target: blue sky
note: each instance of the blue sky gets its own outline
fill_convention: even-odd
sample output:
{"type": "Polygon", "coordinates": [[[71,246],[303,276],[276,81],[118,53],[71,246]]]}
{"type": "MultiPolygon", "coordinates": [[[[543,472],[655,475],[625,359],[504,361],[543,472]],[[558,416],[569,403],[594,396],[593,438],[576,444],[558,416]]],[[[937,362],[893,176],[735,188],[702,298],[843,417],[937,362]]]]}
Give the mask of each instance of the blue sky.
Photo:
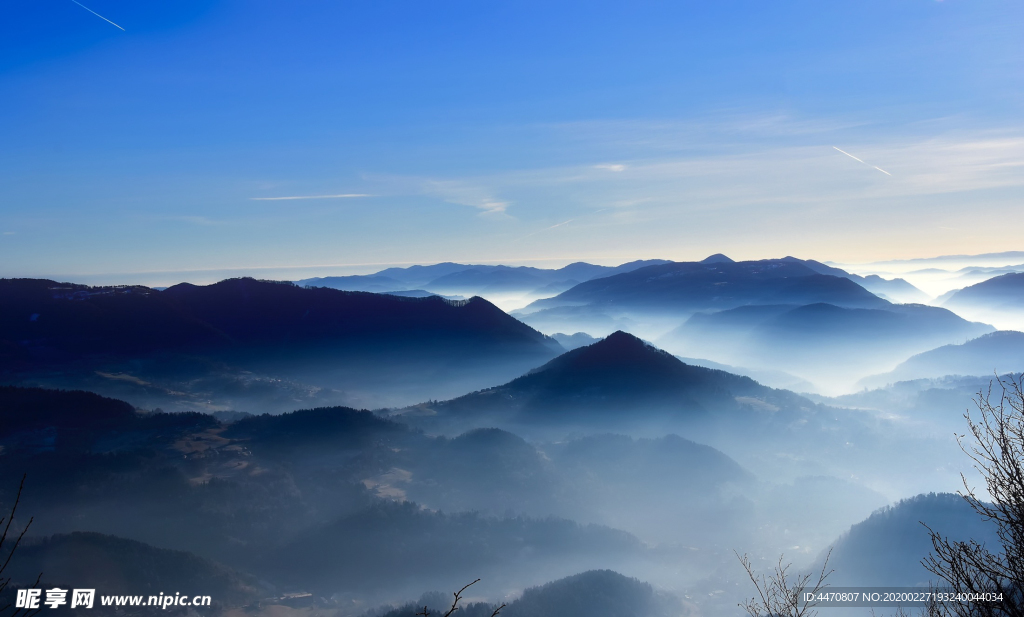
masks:
{"type": "Polygon", "coordinates": [[[0,276],[54,276],[85,281],[167,283],[241,273],[280,278],[371,271],[382,265],[444,261],[558,264],[581,259],[607,264],[640,258],[698,259],[715,251],[746,259],[793,255],[844,262],[1021,249],[1024,146],[1024,3],[969,0],[641,2],[265,2],[260,0],[147,2],[91,0],[82,3],[124,28],[123,32],[68,0],[12,0],[0,32],[0,276]]]}

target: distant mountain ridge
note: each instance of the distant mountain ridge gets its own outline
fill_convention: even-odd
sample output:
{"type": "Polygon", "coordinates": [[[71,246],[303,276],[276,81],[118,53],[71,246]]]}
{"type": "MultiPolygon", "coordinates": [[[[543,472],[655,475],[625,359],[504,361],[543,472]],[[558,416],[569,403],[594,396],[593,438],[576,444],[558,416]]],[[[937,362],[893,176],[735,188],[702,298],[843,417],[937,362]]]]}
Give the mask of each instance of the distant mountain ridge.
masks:
{"type": "Polygon", "coordinates": [[[92,287],[32,279],[0,279],[0,370],[13,381],[95,390],[153,406],[177,406],[183,392],[200,401],[234,392],[243,402],[231,404],[237,410],[265,410],[263,399],[300,396],[324,391],[328,400],[310,402],[337,402],[343,391],[357,389],[366,406],[404,396],[411,402],[425,396],[451,395],[513,376],[562,352],[559,343],[520,322],[480,297],[455,302],[435,296],[417,298],[319,288],[303,288],[293,284],[240,278],[203,286],[184,283],[159,291],[143,287],[92,287]],[[421,392],[406,395],[402,388],[421,392]]]}
{"type": "Polygon", "coordinates": [[[996,331],[967,341],[961,344],[949,344],[912,356],[888,373],[872,376],[862,380],[863,385],[879,386],[900,381],[928,378],[938,378],[953,375],[994,377],[996,373],[1003,375],[1024,372],[1024,333],[1015,331],[996,331]]]}
{"type": "MultiPolygon", "coordinates": [[[[28,541],[19,547],[11,568],[5,572],[21,587],[29,587],[42,572],[40,587],[91,588],[104,595],[123,594],[155,595],[172,590],[189,596],[208,595],[218,606],[246,604],[259,598],[267,592],[256,578],[187,552],[162,549],[139,542],[109,535],[89,532],[74,532],[28,541]]],[[[98,596],[94,601],[94,610],[101,608],[98,596]]]]}
{"type": "Polygon", "coordinates": [[[851,308],[822,303],[802,305],[751,305],[710,313],[696,313],[681,325],[657,340],[658,344],[679,355],[713,358],[720,362],[787,371],[818,384],[835,381],[851,385],[860,378],[897,363],[911,355],[945,344],[981,336],[993,330],[989,325],[965,320],[947,309],[917,304],[887,304],[879,308],[851,308]],[[829,362],[822,362],[823,354],[827,354],[829,362]]]}
{"type": "Polygon", "coordinates": [[[982,306],[989,310],[1007,310],[1024,312],[1024,272],[1010,272],[989,279],[954,292],[942,305],[953,309],[982,306]]]}
{"type": "Polygon", "coordinates": [[[877,511],[865,520],[852,526],[849,531],[835,542],[829,566],[834,572],[829,581],[834,586],[925,586],[936,578],[921,565],[921,561],[933,550],[927,526],[942,534],[961,541],[973,539],[994,548],[998,543],[994,524],[984,520],[958,495],[946,493],[917,495],[877,511]]]}
{"type": "Polygon", "coordinates": [[[633,270],[645,266],[667,262],[663,260],[639,260],[614,267],[595,265],[583,262],[576,262],[557,269],[546,269],[526,266],[484,265],[460,264],[448,262],[431,265],[420,265],[403,268],[389,268],[370,275],[310,278],[297,281],[298,285],[325,287],[345,290],[382,292],[415,289],[449,293],[474,293],[528,292],[554,285],[572,286],[580,282],[633,270]]]}
{"type": "Polygon", "coordinates": [[[183,283],[158,292],[144,287],[90,287],[30,279],[0,279],[0,340],[39,358],[162,351],[179,348],[212,350],[254,346],[328,346],[339,343],[380,343],[418,335],[433,344],[466,344],[558,350],[558,344],[510,317],[480,297],[456,302],[437,297],[414,298],[327,289],[305,289],[288,283],[268,282],[242,278],[201,286],[183,283]]]}
{"type": "MultiPolygon", "coordinates": [[[[676,617],[686,613],[686,607],[674,596],[654,590],[651,585],[610,570],[591,570],[524,590],[521,597],[509,603],[500,613],[512,617],[676,617]]],[[[416,604],[410,603],[385,613],[379,617],[406,617],[427,605],[430,617],[443,615],[443,610],[450,602],[449,594],[425,594],[416,604]]],[[[463,605],[458,612],[466,617],[491,617],[498,605],[480,602],[463,605]]]]}
{"type": "Polygon", "coordinates": [[[703,310],[722,310],[750,304],[805,304],[824,302],[855,308],[879,308],[890,304],[846,277],[819,273],[819,269],[794,258],[739,262],[726,261],[669,263],[649,266],[629,272],[584,282],[552,298],[536,301],[522,310],[524,314],[560,306],[589,306],[615,310],[693,312],[703,310]]]}

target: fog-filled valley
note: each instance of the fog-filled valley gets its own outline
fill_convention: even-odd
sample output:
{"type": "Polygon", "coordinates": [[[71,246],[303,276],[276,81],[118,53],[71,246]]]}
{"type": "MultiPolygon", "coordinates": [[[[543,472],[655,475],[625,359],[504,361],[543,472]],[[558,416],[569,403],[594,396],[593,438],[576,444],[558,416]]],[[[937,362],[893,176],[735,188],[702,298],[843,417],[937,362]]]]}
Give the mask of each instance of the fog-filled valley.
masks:
{"type": "MultiPolygon", "coordinates": [[[[0,279],[0,479],[0,505],[9,510],[26,473],[15,526],[33,522],[4,575],[18,585],[70,585],[126,594],[170,589],[213,596],[216,611],[383,616],[447,609],[452,592],[477,579],[461,605],[465,615],[489,615],[502,603],[502,615],[739,615],[737,604],[755,591],[736,554],[767,570],[783,556],[799,571],[820,568],[830,549],[835,585],[913,586],[933,580],[920,563],[932,548],[925,524],[952,537],[994,542],[994,530],[954,492],[983,482],[956,440],[979,393],[999,390],[1024,372],[1024,334],[965,318],[952,300],[939,302],[905,280],[853,274],[815,261],[791,258],[738,262],[717,254],[701,262],[645,261],[609,267],[577,263],[558,270],[443,264],[291,283],[240,278],[207,285],[92,287],[39,279],[0,279]]],[[[1024,306],[1011,299],[997,306],[1010,314],[1024,306]]]]}

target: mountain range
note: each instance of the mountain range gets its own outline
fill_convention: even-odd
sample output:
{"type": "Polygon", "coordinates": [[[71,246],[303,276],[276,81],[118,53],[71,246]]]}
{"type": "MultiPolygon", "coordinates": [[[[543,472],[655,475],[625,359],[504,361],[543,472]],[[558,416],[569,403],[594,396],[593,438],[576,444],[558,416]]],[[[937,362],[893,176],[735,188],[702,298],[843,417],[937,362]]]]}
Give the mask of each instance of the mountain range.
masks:
{"type": "Polygon", "coordinates": [[[1009,272],[988,279],[957,291],[944,301],[943,305],[954,310],[967,308],[984,307],[989,310],[1004,311],[1024,311],[1024,272],[1009,272]]]}
{"type": "Polygon", "coordinates": [[[901,305],[887,304],[880,308],[850,308],[821,303],[801,306],[787,305],[753,305],[711,313],[696,313],[681,326],[656,341],[675,353],[718,359],[723,362],[742,363],[792,372],[817,382],[826,382],[832,374],[865,375],[878,366],[891,365],[913,354],[955,341],[976,337],[992,330],[991,326],[967,321],[946,309],[921,305],[901,305]],[[830,362],[822,363],[823,355],[827,355],[830,362]]]}
{"type": "Polygon", "coordinates": [[[725,261],[669,263],[644,267],[633,271],[593,280],[576,286],[552,298],[536,301],[521,312],[525,314],[560,306],[594,305],[602,308],[652,312],[669,310],[677,314],[706,310],[721,310],[749,304],[804,304],[823,302],[858,308],[877,308],[887,303],[846,277],[822,274],[796,258],[742,262],[725,261]]]}
{"type": "Polygon", "coordinates": [[[957,344],[946,345],[912,356],[890,372],[865,378],[860,383],[867,387],[876,387],[901,381],[941,378],[947,376],[981,376],[989,379],[998,374],[1002,375],[1024,372],[1024,333],[1015,331],[997,331],[957,344]]]}
{"type": "Polygon", "coordinates": [[[576,262],[558,269],[545,269],[525,266],[483,265],[459,264],[447,262],[426,266],[413,266],[405,268],[389,268],[370,275],[313,278],[296,281],[301,286],[326,287],[343,290],[380,292],[419,289],[440,293],[475,295],[484,295],[506,293],[556,293],[584,281],[633,270],[653,264],[666,263],[665,260],[640,260],[612,267],[576,262]]]}
{"type": "Polygon", "coordinates": [[[528,327],[481,298],[453,302],[436,296],[418,298],[314,288],[250,279],[234,279],[207,286],[180,284],[162,291],[141,287],[91,287],[31,279],[0,279],[0,347],[4,379],[60,387],[84,387],[131,399],[139,406],[179,408],[205,400],[207,409],[240,407],[258,410],[271,399],[267,389],[283,399],[308,397],[317,402],[341,402],[349,389],[348,402],[393,402],[455,393],[518,374],[551,358],[562,350],[557,342],[528,327]]]}

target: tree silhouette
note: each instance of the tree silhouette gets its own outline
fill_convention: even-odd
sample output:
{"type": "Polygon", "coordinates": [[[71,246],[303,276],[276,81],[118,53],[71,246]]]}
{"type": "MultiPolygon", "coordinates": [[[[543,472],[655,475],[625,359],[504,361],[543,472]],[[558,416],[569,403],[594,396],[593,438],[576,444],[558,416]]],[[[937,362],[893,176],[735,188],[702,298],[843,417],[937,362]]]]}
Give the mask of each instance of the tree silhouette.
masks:
{"type": "Polygon", "coordinates": [[[990,502],[982,499],[961,473],[964,489],[960,494],[975,512],[995,524],[1000,546],[991,548],[974,540],[954,541],[929,528],[934,552],[921,563],[957,594],[999,594],[1003,600],[992,602],[943,602],[936,607],[941,614],[959,617],[1024,617],[1024,458],[1024,375],[995,379],[1001,390],[997,400],[993,398],[993,384],[974,399],[979,414],[964,413],[970,433],[957,436],[958,443],[984,478],[990,502]]]}
{"type": "Polygon", "coordinates": [[[802,599],[802,592],[812,593],[813,598],[827,586],[826,579],[833,571],[827,569],[831,552],[830,548],[816,577],[811,572],[793,576],[789,571],[792,564],[784,564],[782,555],[770,575],[757,575],[750,559],[746,554],[737,556],[757,590],[758,595],[740,604],[750,617],[814,617],[816,602],[802,599]]]}
{"type": "MultiPolygon", "coordinates": [[[[482,580],[478,578],[457,591],[453,593],[454,597],[453,602],[451,606],[446,613],[444,613],[443,617],[449,617],[459,609],[458,605],[462,598],[463,592],[471,586],[482,580]]],[[[415,613],[416,617],[431,617],[431,611],[425,605],[420,613],[415,613]]],[[[503,603],[493,611],[491,617],[497,617],[501,610],[507,605],[503,603]]]]}

